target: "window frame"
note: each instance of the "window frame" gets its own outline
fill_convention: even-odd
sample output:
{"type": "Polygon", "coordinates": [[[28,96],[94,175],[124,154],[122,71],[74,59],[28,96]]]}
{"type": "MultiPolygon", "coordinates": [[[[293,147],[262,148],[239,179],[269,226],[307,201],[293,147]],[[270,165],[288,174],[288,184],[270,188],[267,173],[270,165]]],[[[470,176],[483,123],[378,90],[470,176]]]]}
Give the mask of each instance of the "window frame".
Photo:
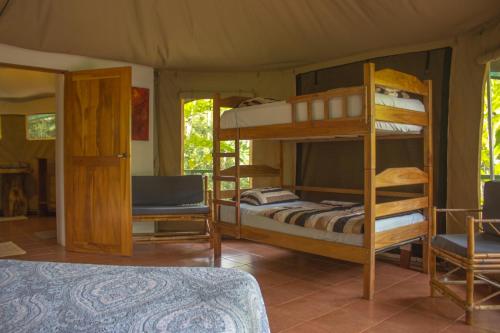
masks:
{"type": "MultiPolygon", "coordinates": [[[[37,138],[30,138],[29,133],[29,118],[30,116],[43,115],[52,115],[54,116],[54,120],[56,123],[56,114],[54,113],[35,113],[33,114],[26,114],[25,117],[25,137],[27,141],[55,141],[57,137],[57,133],[53,136],[55,137],[37,138]]],[[[57,127],[57,122],[56,125],[57,127]]]]}

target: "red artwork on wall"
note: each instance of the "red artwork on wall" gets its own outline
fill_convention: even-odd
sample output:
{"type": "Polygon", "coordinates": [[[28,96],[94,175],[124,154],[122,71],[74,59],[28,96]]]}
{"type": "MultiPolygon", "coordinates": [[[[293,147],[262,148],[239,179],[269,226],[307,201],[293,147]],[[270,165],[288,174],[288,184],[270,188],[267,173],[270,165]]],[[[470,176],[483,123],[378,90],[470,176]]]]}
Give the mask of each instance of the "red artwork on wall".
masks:
{"type": "Polygon", "coordinates": [[[145,88],[132,87],[132,140],[147,141],[149,140],[149,89],[145,88]]]}

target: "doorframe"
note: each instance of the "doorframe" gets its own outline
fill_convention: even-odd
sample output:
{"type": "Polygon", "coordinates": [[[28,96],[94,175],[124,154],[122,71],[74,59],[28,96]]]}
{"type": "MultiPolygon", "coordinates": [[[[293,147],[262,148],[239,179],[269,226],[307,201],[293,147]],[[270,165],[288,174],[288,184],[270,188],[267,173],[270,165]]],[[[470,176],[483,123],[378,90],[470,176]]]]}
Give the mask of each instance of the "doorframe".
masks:
{"type": "Polygon", "coordinates": [[[65,246],[65,222],[64,189],[64,80],[65,74],[69,71],[58,69],[32,66],[15,64],[0,62],[0,67],[14,68],[42,72],[52,73],[56,75],[55,90],[56,109],[55,113],[56,117],[56,129],[55,152],[56,196],[56,223],[57,241],[60,245],[65,246]]]}

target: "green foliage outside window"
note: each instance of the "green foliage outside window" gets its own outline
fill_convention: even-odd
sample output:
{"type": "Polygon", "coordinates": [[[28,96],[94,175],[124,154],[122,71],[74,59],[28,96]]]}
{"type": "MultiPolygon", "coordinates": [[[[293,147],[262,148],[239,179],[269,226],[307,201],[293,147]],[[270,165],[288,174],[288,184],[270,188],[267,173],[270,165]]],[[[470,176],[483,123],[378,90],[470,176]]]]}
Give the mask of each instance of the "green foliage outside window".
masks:
{"type": "MultiPolygon", "coordinates": [[[[500,175],[500,79],[491,79],[491,95],[492,111],[493,137],[493,146],[495,162],[495,175],[500,175]]],[[[481,162],[480,167],[482,176],[486,176],[490,174],[489,136],[488,129],[488,111],[487,94],[485,93],[485,97],[483,111],[484,116],[483,123],[481,149],[481,162]]]]}
{"type": "MultiPolygon", "coordinates": [[[[184,174],[196,174],[209,175],[210,188],[212,188],[212,175],[213,161],[212,157],[213,143],[213,129],[212,124],[213,100],[209,99],[201,99],[188,102],[184,104],[184,160],[183,162],[184,174]]],[[[241,140],[240,143],[240,164],[250,164],[250,141],[241,140]]],[[[234,141],[221,141],[221,152],[234,152],[234,141]]],[[[221,164],[221,169],[225,169],[234,165],[234,158],[223,158],[221,164]]],[[[240,188],[246,188],[250,186],[250,179],[241,179],[240,188]]],[[[234,183],[223,182],[222,189],[230,189],[234,188],[234,183]]]]}
{"type": "Polygon", "coordinates": [[[26,115],[26,135],[28,140],[52,140],[56,138],[56,121],[55,114],[37,114],[33,115],[26,115]]]}

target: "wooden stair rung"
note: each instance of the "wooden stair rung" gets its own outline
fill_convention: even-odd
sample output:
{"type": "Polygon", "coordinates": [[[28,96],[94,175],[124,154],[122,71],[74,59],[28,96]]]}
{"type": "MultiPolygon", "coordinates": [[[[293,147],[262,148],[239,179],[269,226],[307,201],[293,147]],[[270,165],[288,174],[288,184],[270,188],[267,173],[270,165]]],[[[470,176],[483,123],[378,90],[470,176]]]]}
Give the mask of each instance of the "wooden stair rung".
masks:
{"type": "Polygon", "coordinates": [[[234,152],[222,152],[220,153],[215,153],[213,154],[217,157],[236,157],[236,153],[234,152]]]}
{"type": "Polygon", "coordinates": [[[233,176],[214,176],[214,179],[217,181],[236,182],[237,178],[233,176]]]}
{"type": "MultiPolygon", "coordinates": [[[[239,174],[240,178],[251,177],[276,177],[280,176],[280,170],[266,165],[239,165],[239,174]]],[[[221,175],[226,176],[232,176],[236,175],[236,166],[233,166],[226,169],[221,170],[221,175]]]]}
{"type": "Polygon", "coordinates": [[[230,206],[236,207],[237,203],[234,201],[224,200],[218,199],[214,199],[213,202],[215,204],[230,206]]]}

